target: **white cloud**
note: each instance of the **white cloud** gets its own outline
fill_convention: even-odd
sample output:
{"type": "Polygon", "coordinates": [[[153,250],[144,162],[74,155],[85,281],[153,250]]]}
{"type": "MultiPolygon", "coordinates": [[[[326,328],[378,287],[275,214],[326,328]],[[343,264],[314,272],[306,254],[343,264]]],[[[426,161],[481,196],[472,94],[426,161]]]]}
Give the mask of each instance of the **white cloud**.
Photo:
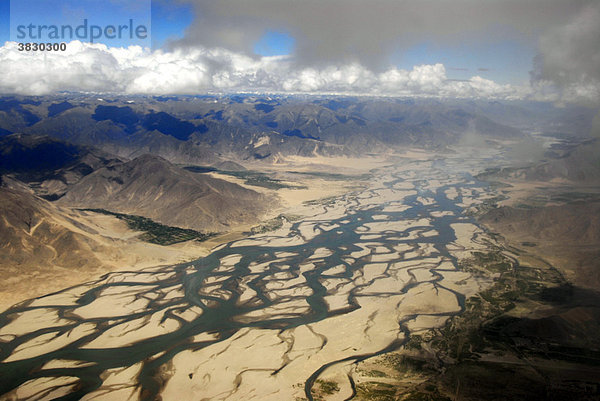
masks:
{"type": "Polygon", "coordinates": [[[551,26],[558,26],[589,4],[597,3],[597,0],[378,0],[177,0],[193,6],[195,18],[185,32],[185,37],[171,44],[176,47],[222,47],[251,55],[257,41],[269,30],[285,30],[295,39],[294,57],[297,63],[307,66],[356,61],[379,72],[387,68],[396,52],[402,52],[427,42],[443,47],[464,45],[495,46],[499,41],[508,40],[533,45],[539,33],[551,26]]]}
{"type": "Polygon", "coordinates": [[[0,50],[0,92],[33,95],[50,94],[59,91],[85,91],[130,94],[195,94],[213,91],[222,92],[246,91],[259,92],[361,94],[372,95],[395,96],[475,97],[505,99],[524,98],[532,95],[532,88],[504,85],[476,76],[467,81],[452,81],[447,79],[445,66],[441,64],[415,66],[411,71],[393,68],[383,72],[375,72],[355,62],[317,68],[300,66],[287,57],[272,57],[254,58],[220,48],[208,49],[200,48],[167,52],[162,50],[152,51],[136,46],[125,48],[110,48],[101,44],[86,44],[76,41],[69,43],[65,52],[19,52],[15,42],[7,42],[0,50]]]}

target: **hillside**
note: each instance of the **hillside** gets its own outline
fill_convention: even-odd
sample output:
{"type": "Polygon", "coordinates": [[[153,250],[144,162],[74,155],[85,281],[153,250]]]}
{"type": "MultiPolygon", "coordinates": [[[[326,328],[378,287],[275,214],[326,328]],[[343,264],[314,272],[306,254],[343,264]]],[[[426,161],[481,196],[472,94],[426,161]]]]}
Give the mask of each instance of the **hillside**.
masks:
{"type": "Polygon", "coordinates": [[[169,247],[151,244],[144,240],[143,233],[131,230],[126,223],[112,216],[66,209],[38,197],[24,189],[13,189],[0,186],[0,273],[3,278],[0,282],[0,311],[17,302],[56,291],[97,278],[112,270],[137,269],[168,263],[177,263],[195,258],[206,253],[206,247],[201,243],[194,241],[173,245],[169,247]]]}
{"type": "MultiPolygon", "coordinates": [[[[86,280],[103,271],[107,266],[101,255],[109,252],[111,248],[109,244],[101,242],[99,237],[95,238],[95,231],[89,227],[75,221],[64,211],[30,193],[6,188],[0,187],[0,269],[3,279],[0,283],[0,310],[27,297],[44,294],[81,280],[86,280]]],[[[113,250],[115,257],[119,254],[113,250]]]]}
{"type": "Polygon", "coordinates": [[[558,148],[547,151],[543,159],[529,165],[521,167],[508,167],[500,169],[491,169],[484,173],[479,175],[480,178],[486,180],[504,180],[537,181],[549,181],[555,179],[560,179],[579,184],[589,184],[600,183],[600,141],[596,140],[588,140],[582,143],[568,144],[558,148]]]}
{"type": "Polygon", "coordinates": [[[0,265],[47,264],[73,268],[82,268],[101,264],[99,260],[94,257],[93,250],[99,246],[84,236],[74,232],[65,227],[66,218],[62,212],[50,203],[39,198],[32,194],[11,189],[0,187],[0,210],[3,217],[0,221],[0,243],[2,243],[2,252],[0,256],[0,265]]]}
{"type": "Polygon", "coordinates": [[[118,161],[115,157],[95,149],[58,140],[48,136],[36,135],[13,134],[0,138],[0,175],[8,174],[20,181],[26,183],[32,187],[38,195],[50,200],[58,199],[62,196],[68,187],[97,169],[118,161]]]}
{"type": "Polygon", "coordinates": [[[231,183],[204,175],[191,173],[180,168],[157,156],[143,155],[131,161],[116,164],[102,168],[90,174],[71,187],[58,202],[61,205],[79,208],[102,208],[110,211],[144,216],[167,225],[206,231],[224,231],[233,225],[255,221],[271,205],[271,201],[261,194],[231,183]]]}
{"type": "Polygon", "coordinates": [[[502,207],[491,210],[481,217],[481,222],[489,227],[494,231],[499,232],[515,245],[539,256],[560,268],[575,285],[598,290],[600,285],[600,201],[594,202],[574,202],[561,205],[529,208],[502,207]]]}

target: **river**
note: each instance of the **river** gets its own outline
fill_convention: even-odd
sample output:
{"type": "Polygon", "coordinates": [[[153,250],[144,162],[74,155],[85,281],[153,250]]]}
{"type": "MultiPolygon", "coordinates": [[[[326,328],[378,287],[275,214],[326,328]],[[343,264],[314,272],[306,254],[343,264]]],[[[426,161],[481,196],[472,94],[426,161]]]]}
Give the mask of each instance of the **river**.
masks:
{"type": "Polygon", "coordinates": [[[330,399],[351,399],[355,393],[353,374],[358,361],[400,348],[415,333],[443,326],[449,317],[463,312],[465,299],[489,285],[489,281],[460,270],[460,260],[475,250],[483,250],[491,240],[464,211],[469,207],[495,195],[491,189],[468,174],[486,163],[485,159],[462,160],[458,157],[403,161],[375,172],[368,188],[308,205],[302,219],[286,223],[277,231],[255,235],[220,246],[209,255],[192,262],[137,271],[123,271],[107,274],[98,280],[18,304],[0,315],[0,399],[63,400],[95,399],[194,400],[276,400],[313,399],[312,387],[319,378],[336,382],[340,389],[330,399]]]}

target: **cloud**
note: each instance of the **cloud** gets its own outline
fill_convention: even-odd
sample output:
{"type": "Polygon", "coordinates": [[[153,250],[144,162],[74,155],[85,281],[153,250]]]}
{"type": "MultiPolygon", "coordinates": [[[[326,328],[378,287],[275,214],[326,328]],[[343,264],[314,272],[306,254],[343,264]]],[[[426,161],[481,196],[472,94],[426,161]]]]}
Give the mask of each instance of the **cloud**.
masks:
{"type": "MultiPolygon", "coordinates": [[[[594,0],[505,0],[501,1],[457,0],[452,2],[439,0],[271,0],[176,0],[194,6],[196,17],[182,40],[171,43],[169,48],[152,51],[138,47],[109,48],[101,44],[70,43],[66,52],[18,52],[15,43],[9,42],[0,48],[0,93],[45,94],[63,90],[147,94],[192,94],[210,92],[332,93],[395,96],[425,96],[539,100],[561,102],[600,101],[600,3],[594,0]],[[396,48],[430,40],[440,45],[454,41],[498,40],[498,36],[516,35],[522,40],[539,41],[540,54],[536,58],[530,84],[522,86],[500,84],[477,75],[463,80],[448,79],[445,66],[441,64],[418,65],[407,71],[390,65],[386,58],[396,48]],[[254,43],[268,30],[290,33],[296,40],[296,53],[290,56],[262,57],[253,54],[254,43]]],[[[479,68],[475,73],[486,72],[487,68],[479,68]]]]}
{"type": "Polygon", "coordinates": [[[412,70],[393,68],[380,72],[374,71],[357,62],[339,63],[319,67],[299,66],[288,57],[279,56],[256,58],[221,48],[202,48],[152,51],[136,46],[125,48],[108,47],[102,44],[87,44],[74,41],[68,44],[66,52],[20,52],[15,42],[7,42],[0,50],[0,69],[5,72],[0,76],[0,92],[33,95],[50,94],[59,91],[83,91],[134,94],[192,94],[212,92],[330,93],[387,96],[479,97],[505,99],[521,98],[527,94],[523,88],[504,85],[476,76],[468,80],[458,82],[447,79],[445,66],[441,64],[415,66],[412,70]]]}
{"type": "MultiPolygon", "coordinates": [[[[369,0],[176,0],[182,4],[192,4],[196,17],[182,39],[171,43],[168,48],[152,51],[135,46],[123,49],[72,42],[66,52],[18,52],[15,43],[9,42],[0,48],[0,93],[45,94],[63,90],[147,94],[192,94],[210,92],[338,93],[395,96],[422,96],[544,100],[557,102],[596,101],[600,98],[600,22],[600,4],[595,0],[509,0],[484,2],[479,0],[369,0]],[[408,71],[391,66],[387,56],[398,50],[427,40],[440,45],[463,42],[510,39],[515,37],[521,40],[539,41],[539,51],[529,86],[503,85],[476,75],[464,80],[448,80],[444,64],[417,65],[408,71]],[[268,30],[289,33],[296,41],[295,53],[289,56],[260,57],[252,53],[255,44],[268,30]]],[[[487,69],[480,68],[474,73],[485,73],[487,69]]]]}
{"type": "MultiPolygon", "coordinates": [[[[534,65],[533,78],[527,90],[519,89],[517,96],[527,96],[533,99],[568,102],[596,101],[600,96],[597,74],[600,74],[598,51],[600,20],[598,13],[600,3],[596,0],[512,0],[492,1],[470,0],[256,0],[177,0],[194,8],[195,18],[182,39],[171,43],[171,49],[225,48],[258,60],[253,52],[254,45],[269,29],[289,33],[295,40],[295,49],[289,62],[297,65],[296,70],[308,67],[321,72],[333,65],[360,65],[377,74],[386,74],[395,59],[405,51],[423,43],[432,43],[438,46],[464,46],[476,48],[491,48],[499,42],[521,43],[527,47],[539,47],[540,53],[534,65]]],[[[510,92],[506,89],[485,83],[476,78],[461,86],[439,85],[444,93],[510,92]]],[[[321,87],[324,82],[314,71],[306,70],[303,78],[295,77],[300,81],[321,87]]],[[[484,75],[492,70],[482,67],[476,71],[484,75]]],[[[423,86],[423,92],[431,92],[423,86]]]]}
{"type": "Polygon", "coordinates": [[[525,41],[534,44],[540,32],[550,26],[559,25],[587,4],[591,4],[595,0],[512,0],[492,1],[470,0],[301,0],[179,0],[194,7],[196,17],[182,40],[174,43],[174,47],[222,47],[249,55],[253,55],[253,46],[266,31],[273,30],[289,32],[296,40],[294,62],[305,65],[318,66],[341,62],[358,62],[372,70],[383,71],[389,67],[390,57],[395,51],[402,51],[422,42],[430,42],[442,45],[472,43],[485,43],[506,39],[525,41]]]}
{"type": "Polygon", "coordinates": [[[600,2],[584,7],[566,23],[548,30],[539,39],[539,52],[534,61],[534,68],[531,74],[533,86],[554,86],[557,91],[557,100],[570,102],[575,101],[600,104],[600,2]]]}

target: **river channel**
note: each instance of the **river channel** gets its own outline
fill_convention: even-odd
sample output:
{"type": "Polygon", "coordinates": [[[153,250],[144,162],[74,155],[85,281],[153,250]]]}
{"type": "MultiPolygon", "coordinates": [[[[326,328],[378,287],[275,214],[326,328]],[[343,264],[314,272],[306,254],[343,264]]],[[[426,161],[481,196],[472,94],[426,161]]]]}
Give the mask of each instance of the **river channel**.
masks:
{"type": "Polygon", "coordinates": [[[490,239],[464,211],[494,195],[487,184],[477,181],[470,173],[485,161],[473,160],[470,169],[464,160],[433,158],[429,160],[408,160],[374,172],[368,188],[308,205],[304,216],[272,232],[253,235],[218,247],[207,256],[188,263],[142,270],[110,273],[97,280],[13,306],[0,316],[0,400],[142,399],[147,400],[276,400],[313,399],[311,389],[319,378],[337,382],[341,390],[331,399],[353,399],[354,393],[353,372],[357,362],[401,347],[413,334],[444,325],[448,318],[463,312],[465,299],[490,285],[489,281],[460,270],[460,260],[475,250],[485,249],[490,239]]]}

